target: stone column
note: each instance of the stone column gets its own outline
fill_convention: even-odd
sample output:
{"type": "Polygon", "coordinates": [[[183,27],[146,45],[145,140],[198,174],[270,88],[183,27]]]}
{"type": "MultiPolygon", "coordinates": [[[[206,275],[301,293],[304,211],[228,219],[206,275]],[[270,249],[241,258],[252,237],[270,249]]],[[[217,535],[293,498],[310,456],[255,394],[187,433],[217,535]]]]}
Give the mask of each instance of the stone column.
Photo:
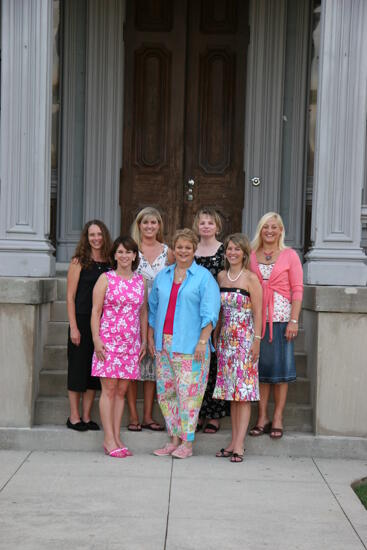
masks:
{"type": "Polygon", "coordinates": [[[53,274],[55,262],[53,254],[53,248],[48,239],[50,211],[51,157],[52,14],[53,4],[51,0],[3,0],[1,4],[1,47],[2,51],[1,68],[1,184],[0,207],[0,275],[15,276],[49,276],[53,274]]]}
{"type": "Polygon", "coordinates": [[[251,0],[250,5],[250,22],[251,36],[248,50],[247,73],[245,150],[244,167],[246,176],[245,193],[245,201],[243,213],[243,230],[251,238],[254,234],[259,218],[268,211],[279,211],[280,200],[283,109],[283,86],[285,67],[286,21],[287,0],[251,0]],[[255,177],[260,178],[260,185],[254,186],[251,180],[255,177]]]}
{"type": "Polygon", "coordinates": [[[125,12],[125,2],[120,0],[88,0],[87,21],[86,97],[85,162],[84,193],[84,220],[98,218],[105,222],[114,238],[120,233],[120,225],[119,184],[122,161],[123,97],[124,46],[123,35],[125,12]]]}
{"type": "Polygon", "coordinates": [[[366,130],[367,72],[367,3],[363,0],[322,0],[321,31],[318,97],[317,102],[316,150],[315,159],[311,240],[314,244],[306,257],[305,282],[310,284],[333,285],[367,285],[366,257],[361,248],[361,194],[363,185],[366,130]]]}

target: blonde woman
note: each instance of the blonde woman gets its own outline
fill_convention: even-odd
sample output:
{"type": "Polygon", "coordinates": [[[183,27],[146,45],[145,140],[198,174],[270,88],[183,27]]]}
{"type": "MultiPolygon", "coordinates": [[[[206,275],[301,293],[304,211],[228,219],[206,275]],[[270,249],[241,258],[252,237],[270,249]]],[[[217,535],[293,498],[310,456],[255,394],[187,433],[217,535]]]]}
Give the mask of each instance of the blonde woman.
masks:
{"type": "Polygon", "coordinates": [[[176,232],[173,242],[176,263],[162,270],[155,279],[149,301],[149,315],[148,346],[152,355],[157,355],[157,389],[158,401],[164,416],[170,441],[163,447],[154,451],[157,456],[171,456],[182,459],[192,456],[192,449],[198,417],[207,381],[210,358],[210,335],[217,322],[220,305],[220,298],[218,285],[208,270],[196,264],[194,256],[198,241],[194,232],[189,229],[183,229],[176,232]]]}
{"type": "Polygon", "coordinates": [[[252,245],[250,268],[257,276],[263,288],[262,334],[259,365],[260,395],[258,418],[256,424],[249,433],[253,436],[260,436],[267,432],[272,439],[280,439],[283,435],[283,415],[287,397],[288,383],[296,380],[296,373],[294,357],[294,339],[297,337],[303,292],[303,272],[301,263],[296,252],[284,245],[285,235],[284,225],[280,214],[273,212],[269,212],[260,219],[252,245]],[[275,406],[272,421],[270,421],[268,410],[268,404],[271,388],[273,388],[275,406]]]}
{"type": "MultiPolygon", "coordinates": [[[[138,245],[139,249],[139,264],[137,272],[143,276],[147,282],[148,296],[151,290],[156,275],[165,267],[174,262],[173,253],[163,241],[163,221],[160,213],[156,208],[150,207],[146,207],[141,210],[136,217],[132,225],[132,237],[138,245]]],[[[127,397],[130,414],[130,419],[128,427],[128,431],[141,431],[142,428],[154,431],[161,431],[165,428],[154,420],[152,415],[156,384],[155,363],[155,358],[148,354],[143,359],[140,365],[140,380],[143,381],[144,390],[144,406],[142,423],[140,423],[137,408],[137,391],[138,383],[135,381],[131,382],[128,390],[127,397]]]]}

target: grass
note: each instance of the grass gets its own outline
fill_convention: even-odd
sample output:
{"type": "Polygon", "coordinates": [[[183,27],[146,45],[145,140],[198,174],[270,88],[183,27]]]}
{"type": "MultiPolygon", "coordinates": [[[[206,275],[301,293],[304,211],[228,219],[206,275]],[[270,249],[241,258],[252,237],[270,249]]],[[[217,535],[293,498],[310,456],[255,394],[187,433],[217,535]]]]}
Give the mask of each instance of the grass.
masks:
{"type": "Polygon", "coordinates": [[[365,478],[358,482],[352,485],[355,492],[366,509],[367,509],[367,478],[365,478]]]}

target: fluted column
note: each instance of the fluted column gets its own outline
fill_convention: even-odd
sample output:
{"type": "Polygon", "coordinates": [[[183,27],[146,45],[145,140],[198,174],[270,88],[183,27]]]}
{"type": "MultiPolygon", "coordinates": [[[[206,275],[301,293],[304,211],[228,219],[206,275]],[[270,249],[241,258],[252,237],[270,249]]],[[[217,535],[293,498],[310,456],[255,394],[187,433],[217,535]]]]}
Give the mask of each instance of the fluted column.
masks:
{"type": "Polygon", "coordinates": [[[52,0],[2,0],[1,27],[1,127],[0,131],[1,165],[0,222],[0,275],[15,276],[51,276],[54,272],[54,264],[53,249],[48,238],[50,221],[51,140],[52,30],[52,0]]]}
{"type": "Polygon", "coordinates": [[[312,211],[312,248],[306,257],[305,280],[308,284],[347,285],[367,285],[367,259],[361,248],[361,194],[363,186],[366,134],[367,68],[367,2],[363,0],[322,0],[321,31],[316,137],[316,146],[312,211]]]}
{"type": "Polygon", "coordinates": [[[247,74],[245,151],[244,167],[246,175],[245,200],[243,215],[243,231],[249,235],[253,235],[259,218],[266,212],[272,210],[279,211],[280,201],[282,137],[283,113],[283,86],[285,66],[286,20],[287,0],[251,0],[250,5],[250,20],[251,38],[248,51],[247,74]],[[260,178],[260,185],[254,186],[250,180],[255,177],[260,178]]]}
{"type": "Polygon", "coordinates": [[[109,228],[113,237],[118,236],[120,229],[119,181],[122,162],[123,96],[123,55],[124,51],[123,34],[125,11],[125,2],[120,0],[88,0],[87,23],[86,110],[84,201],[84,219],[99,218],[104,221],[109,228]]]}

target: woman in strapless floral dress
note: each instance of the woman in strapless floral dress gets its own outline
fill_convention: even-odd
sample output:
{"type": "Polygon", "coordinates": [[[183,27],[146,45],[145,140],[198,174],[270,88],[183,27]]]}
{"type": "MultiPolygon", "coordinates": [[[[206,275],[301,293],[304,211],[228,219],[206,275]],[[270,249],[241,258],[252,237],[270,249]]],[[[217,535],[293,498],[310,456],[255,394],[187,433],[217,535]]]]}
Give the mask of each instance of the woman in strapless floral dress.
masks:
{"type": "Polygon", "coordinates": [[[215,331],[215,338],[218,361],[218,367],[216,384],[213,395],[215,399],[230,401],[231,411],[232,438],[230,443],[219,451],[216,456],[230,459],[234,463],[243,462],[244,441],[247,430],[251,412],[251,402],[259,400],[258,367],[258,358],[260,349],[262,314],[262,289],[257,277],[248,270],[250,258],[250,245],[245,235],[238,233],[228,236],[224,244],[225,252],[225,270],[218,274],[218,278],[221,294],[221,312],[220,321],[215,331]]]}

